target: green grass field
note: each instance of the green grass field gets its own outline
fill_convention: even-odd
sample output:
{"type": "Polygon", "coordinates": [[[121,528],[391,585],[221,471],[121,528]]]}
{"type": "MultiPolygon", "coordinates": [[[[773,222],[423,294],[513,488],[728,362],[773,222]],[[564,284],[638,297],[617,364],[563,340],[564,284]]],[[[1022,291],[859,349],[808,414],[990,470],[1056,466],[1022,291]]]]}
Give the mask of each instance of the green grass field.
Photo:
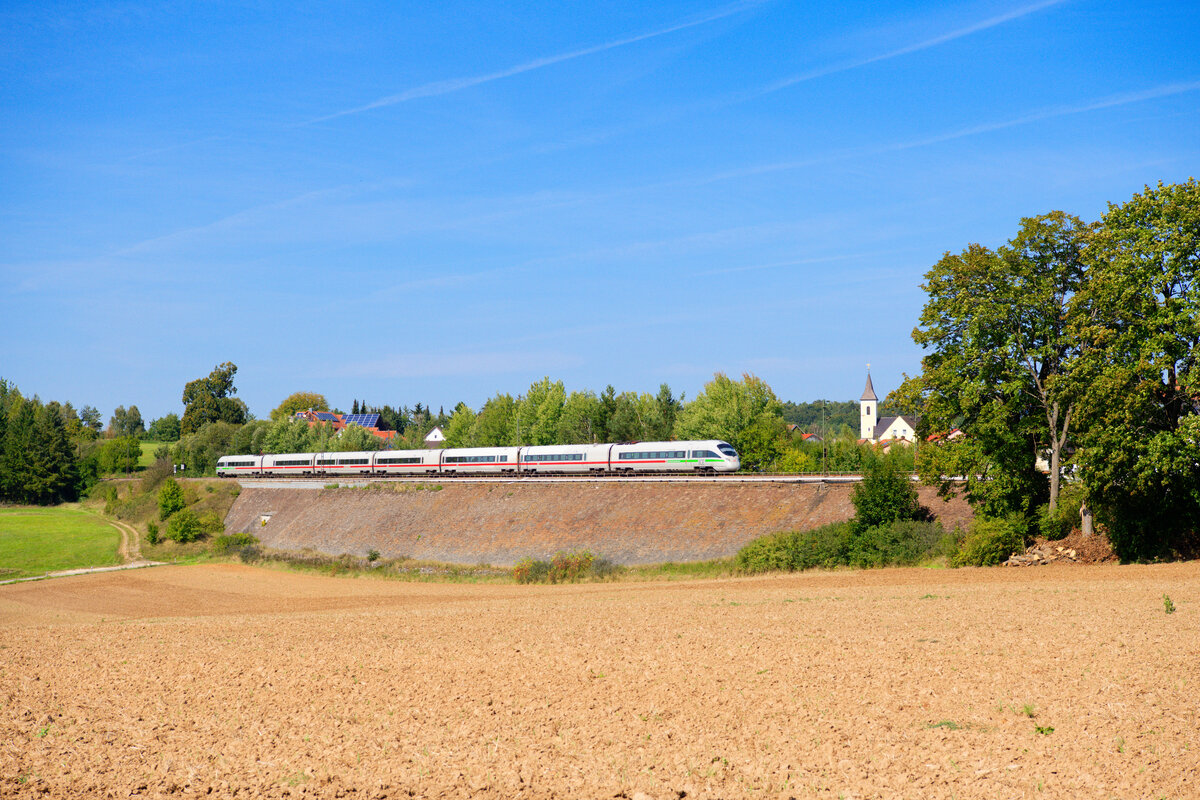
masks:
{"type": "Polygon", "coordinates": [[[0,506],[0,580],[41,575],[53,571],[119,564],[120,532],[97,516],[72,506],[54,507],[0,506]]]}
{"type": "Polygon", "coordinates": [[[138,462],[138,466],[145,468],[151,466],[155,463],[155,452],[164,445],[172,443],[157,441],[145,440],[140,442],[141,448],[141,455],[138,462]]]}

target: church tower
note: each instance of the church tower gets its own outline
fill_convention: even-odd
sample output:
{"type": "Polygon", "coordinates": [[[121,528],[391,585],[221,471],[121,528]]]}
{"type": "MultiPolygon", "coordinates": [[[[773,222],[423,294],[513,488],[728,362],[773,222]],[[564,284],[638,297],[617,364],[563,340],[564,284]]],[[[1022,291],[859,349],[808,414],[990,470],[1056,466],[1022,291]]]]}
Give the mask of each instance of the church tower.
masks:
{"type": "Polygon", "coordinates": [[[864,392],[860,400],[860,438],[871,441],[875,441],[875,429],[878,418],[878,399],[875,393],[868,368],[867,378],[864,392]]]}

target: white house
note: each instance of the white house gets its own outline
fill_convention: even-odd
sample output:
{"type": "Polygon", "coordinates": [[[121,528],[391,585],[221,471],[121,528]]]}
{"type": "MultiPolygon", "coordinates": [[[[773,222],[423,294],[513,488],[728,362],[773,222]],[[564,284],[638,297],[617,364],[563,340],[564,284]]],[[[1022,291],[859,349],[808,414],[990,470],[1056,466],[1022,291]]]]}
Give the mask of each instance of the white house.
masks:
{"type": "Polygon", "coordinates": [[[860,439],[872,443],[899,441],[910,443],[915,441],[916,418],[908,415],[878,417],[878,399],[875,393],[869,372],[868,371],[865,389],[860,401],[860,439]]]}
{"type": "Polygon", "coordinates": [[[436,426],[424,437],[425,447],[429,449],[438,449],[442,447],[445,441],[445,436],[440,427],[436,426]]]}

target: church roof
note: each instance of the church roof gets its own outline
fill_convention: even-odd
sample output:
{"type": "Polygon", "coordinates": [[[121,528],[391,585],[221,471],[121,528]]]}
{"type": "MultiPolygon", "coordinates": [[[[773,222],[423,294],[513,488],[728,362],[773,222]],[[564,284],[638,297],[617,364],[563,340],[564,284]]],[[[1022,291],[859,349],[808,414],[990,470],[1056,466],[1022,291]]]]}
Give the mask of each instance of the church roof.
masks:
{"type": "Polygon", "coordinates": [[[897,416],[889,416],[880,418],[875,427],[876,437],[877,438],[887,431],[897,420],[902,420],[907,424],[909,428],[915,430],[917,423],[917,418],[909,415],[899,415],[897,416]]]}
{"type": "Polygon", "coordinates": [[[874,391],[873,386],[869,372],[868,372],[865,389],[863,394],[860,400],[864,401],[868,400],[873,401],[877,401],[878,399],[874,391]]]}

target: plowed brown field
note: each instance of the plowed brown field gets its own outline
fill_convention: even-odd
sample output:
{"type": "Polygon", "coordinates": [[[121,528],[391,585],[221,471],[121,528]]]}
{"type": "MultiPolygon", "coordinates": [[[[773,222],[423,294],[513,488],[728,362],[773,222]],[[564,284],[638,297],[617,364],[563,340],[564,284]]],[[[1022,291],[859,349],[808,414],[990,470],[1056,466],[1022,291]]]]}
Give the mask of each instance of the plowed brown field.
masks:
{"type": "Polygon", "coordinates": [[[0,797],[216,796],[221,797],[625,797],[1180,798],[1200,795],[1200,563],[1152,566],[1075,566],[1004,570],[879,570],[701,582],[547,587],[436,585],[306,576],[235,566],[163,567],[0,587],[0,797]],[[1178,611],[1164,613],[1164,593],[1178,611]]]}

